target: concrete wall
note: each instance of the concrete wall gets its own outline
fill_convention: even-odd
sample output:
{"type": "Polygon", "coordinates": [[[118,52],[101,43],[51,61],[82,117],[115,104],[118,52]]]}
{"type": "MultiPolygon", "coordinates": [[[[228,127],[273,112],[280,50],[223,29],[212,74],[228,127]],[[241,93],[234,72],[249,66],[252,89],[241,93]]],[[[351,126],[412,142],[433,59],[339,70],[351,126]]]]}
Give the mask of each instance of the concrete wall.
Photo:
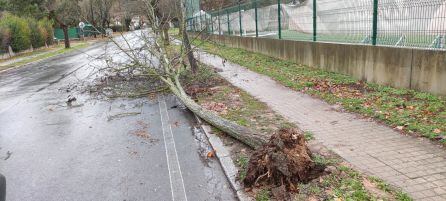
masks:
{"type": "Polygon", "coordinates": [[[374,83],[391,86],[399,88],[408,88],[440,95],[446,95],[446,51],[441,51],[387,47],[346,44],[319,43],[300,41],[293,41],[262,38],[211,35],[211,40],[233,47],[240,48],[260,53],[278,58],[290,60],[300,64],[321,68],[330,71],[351,75],[358,79],[374,83]]]}

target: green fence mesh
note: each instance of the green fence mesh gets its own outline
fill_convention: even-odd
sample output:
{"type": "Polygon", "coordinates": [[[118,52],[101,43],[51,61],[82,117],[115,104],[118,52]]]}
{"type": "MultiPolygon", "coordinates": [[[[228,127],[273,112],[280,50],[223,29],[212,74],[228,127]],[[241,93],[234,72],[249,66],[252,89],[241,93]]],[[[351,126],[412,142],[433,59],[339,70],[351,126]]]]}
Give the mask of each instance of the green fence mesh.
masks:
{"type": "Polygon", "coordinates": [[[446,25],[446,0],[440,0],[253,0],[247,3],[239,4],[220,10],[209,12],[200,11],[195,13],[193,17],[188,19],[189,31],[202,31],[212,34],[231,35],[249,37],[264,37],[291,40],[316,41],[339,43],[348,43],[403,47],[445,49],[446,25]]]}
{"type": "MultiPolygon", "coordinates": [[[[69,28],[68,31],[68,35],[70,39],[75,39],[80,38],[79,35],[79,28],[69,28]]],[[[54,31],[54,36],[59,40],[64,40],[64,34],[62,29],[58,28],[57,27],[54,31]]]]}

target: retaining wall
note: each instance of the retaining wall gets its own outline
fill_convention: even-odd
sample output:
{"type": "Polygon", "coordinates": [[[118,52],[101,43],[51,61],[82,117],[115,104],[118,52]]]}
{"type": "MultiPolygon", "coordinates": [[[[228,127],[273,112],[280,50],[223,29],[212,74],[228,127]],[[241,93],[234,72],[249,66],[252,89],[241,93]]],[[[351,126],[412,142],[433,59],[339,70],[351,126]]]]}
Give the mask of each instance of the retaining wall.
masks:
{"type": "Polygon", "coordinates": [[[300,64],[321,68],[330,71],[351,75],[358,79],[374,83],[400,88],[408,88],[440,95],[446,95],[446,51],[442,51],[415,49],[347,44],[339,44],[312,42],[282,40],[263,38],[210,35],[211,40],[233,47],[240,48],[278,58],[290,60],[300,64]]]}

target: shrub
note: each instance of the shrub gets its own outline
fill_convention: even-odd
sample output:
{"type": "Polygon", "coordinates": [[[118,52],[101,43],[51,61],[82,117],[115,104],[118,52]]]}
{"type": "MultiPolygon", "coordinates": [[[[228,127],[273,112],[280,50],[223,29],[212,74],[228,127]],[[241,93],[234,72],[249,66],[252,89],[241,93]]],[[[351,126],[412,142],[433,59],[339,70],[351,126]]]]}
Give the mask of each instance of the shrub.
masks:
{"type": "Polygon", "coordinates": [[[29,49],[31,45],[31,33],[30,29],[26,20],[10,14],[5,14],[0,20],[0,27],[6,27],[9,31],[9,35],[11,36],[9,42],[8,46],[9,44],[12,48],[14,52],[15,50],[16,52],[24,50],[29,49]]]}
{"type": "Polygon", "coordinates": [[[53,38],[54,31],[53,26],[53,22],[47,19],[41,19],[43,20],[39,20],[38,25],[42,32],[45,39],[45,41],[48,45],[53,44],[54,41],[53,40],[54,36],[53,38]]]}
{"type": "Polygon", "coordinates": [[[43,29],[41,28],[36,20],[31,18],[28,18],[27,20],[31,35],[30,36],[32,46],[35,48],[41,47],[45,45],[45,39],[46,39],[44,35],[45,34],[43,29]]]}
{"type": "Polygon", "coordinates": [[[120,25],[114,25],[110,27],[113,31],[114,32],[121,32],[125,31],[124,28],[124,26],[120,25]]]}
{"type": "Polygon", "coordinates": [[[0,24],[0,54],[2,54],[8,52],[8,47],[10,44],[10,40],[11,36],[10,33],[9,28],[5,26],[0,24]]]}

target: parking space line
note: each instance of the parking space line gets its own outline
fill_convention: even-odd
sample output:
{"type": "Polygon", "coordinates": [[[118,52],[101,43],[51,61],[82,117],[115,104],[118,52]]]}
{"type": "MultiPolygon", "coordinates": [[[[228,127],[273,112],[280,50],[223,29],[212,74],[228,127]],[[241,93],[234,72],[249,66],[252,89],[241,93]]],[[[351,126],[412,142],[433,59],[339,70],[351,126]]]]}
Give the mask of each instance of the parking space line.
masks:
{"type": "Polygon", "coordinates": [[[160,112],[160,115],[162,126],[163,135],[165,147],[167,161],[167,165],[169,173],[170,184],[171,188],[172,198],[173,201],[187,201],[187,197],[186,193],[180,165],[179,163],[178,156],[171,126],[169,123],[169,117],[167,109],[167,105],[163,96],[161,94],[158,99],[160,112]]]}

